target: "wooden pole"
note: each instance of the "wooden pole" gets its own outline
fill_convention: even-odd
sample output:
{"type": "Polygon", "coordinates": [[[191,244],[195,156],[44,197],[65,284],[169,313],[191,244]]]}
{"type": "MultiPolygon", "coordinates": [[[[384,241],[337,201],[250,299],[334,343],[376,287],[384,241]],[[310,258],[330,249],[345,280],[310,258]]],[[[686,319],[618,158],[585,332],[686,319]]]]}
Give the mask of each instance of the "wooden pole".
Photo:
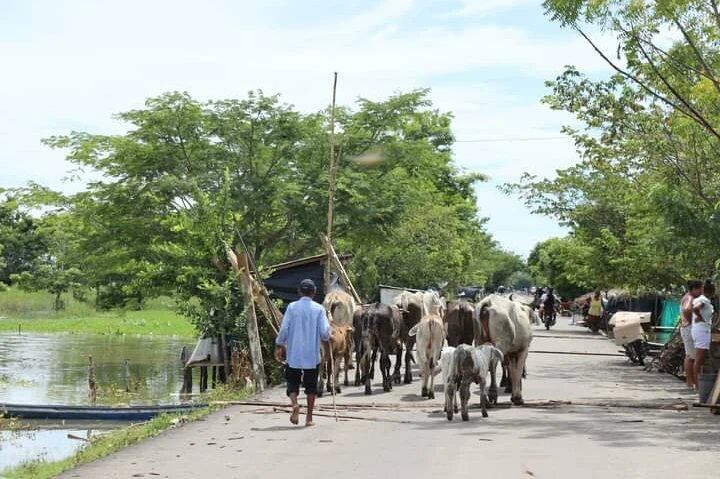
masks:
{"type": "Polygon", "coordinates": [[[125,358],[124,363],[124,369],[125,389],[126,393],[130,393],[130,375],[129,360],[125,358]]]}
{"type": "MultiPolygon", "coordinates": [[[[335,112],[336,100],[337,78],[337,72],[334,72],[332,94],[332,101],[330,115],[330,135],[329,142],[330,146],[329,161],[329,180],[328,203],[327,226],[327,230],[326,234],[328,239],[329,244],[332,244],[332,233],[334,217],[334,203],[336,191],[336,181],[338,165],[338,161],[335,157],[335,112]]],[[[329,251],[328,254],[328,260],[325,265],[324,280],[325,291],[327,292],[330,286],[331,270],[331,264],[329,260],[329,251]]]]}
{"type": "Polygon", "coordinates": [[[183,367],[183,383],[179,394],[191,394],[193,386],[192,377],[192,368],[185,366],[187,362],[188,358],[188,354],[187,347],[183,346],[180,357],[181,363],[183,367]]]}
{"type": "Polygon", "coordinates": [[[200,392],[202,393],[206,391],[207,390],[208,374],[207,366],[201,366],[200,369],[200,392]]]}
{"type": "Polygon", "coordinates": [[[249,270],[249,261],[247,253],[243,253],[238,258],[238,264],[245,297],[246,307],[246,324],[255,384],[255,392],[263,392],[265,388],[266,382],[260,337],[258,327],[252,290],[252,280],[249,270]]]}
{"type": "Polygon", "coordinates": [[[329,340],[328,344],[328,348],[330,357],[331,369],[331,377],[332,401],[335,420],[338,423],[338,417],[336,403],[335,377],[335,368],[334,361],[333,348],[331,343],[329,340]]]}
{"type": "Polygon", "coordinates": [[[354,298],[357,304],[361,304],[362,302],[351,281],[345,269],[335,251],[328,237],[324,235],[321,235],[321,240],[323,243],[328,254],[328,264],[326,267],[326,272],[331,264],[337,271],[341,280],[344,284],[348,291],[354,298]]]}
{"type": "Polygon", "coordinates": [[[228,354],[227,335],[226,337],[225,331],[221,333],[220,341],[221,341],[220,345],[222,353],[224,368],[223,374],[221,374],[221,382],[227,383],[227,378],[231,371],[230,366],[230,358],[228,354]]]}
{"type": "Polygon", "coordinates": [[[93,358],[92,356],[88,356],[88,379],[89,391],[88,396],[90,401],[93,406],[96,402],[97,397],[96,378],[95,368],[93,358]]]}

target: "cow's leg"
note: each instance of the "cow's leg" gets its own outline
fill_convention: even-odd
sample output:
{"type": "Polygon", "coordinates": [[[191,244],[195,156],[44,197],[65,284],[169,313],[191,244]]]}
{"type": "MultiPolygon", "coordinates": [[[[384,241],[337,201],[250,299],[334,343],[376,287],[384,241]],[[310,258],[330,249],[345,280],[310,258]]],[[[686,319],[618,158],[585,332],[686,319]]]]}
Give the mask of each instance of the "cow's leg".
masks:
{"type": "Polygon", "coordinates": [[[420,361],[420,367],[422,379],[421,392],[422,397],[428,397],[428,376],[429,378],[428,368],[424,361],[420,361]]]}
{"type": "Polygon", "coordinates": [[[511,364],[512,393],[511,400],[514,405],[521,405],[525,403],[522,397],[522,371],[528,355],[528,350],[526,349],[513,356],[511,364]]]}
{"type": "Polygon", "coordinates": [[[514,372],[511,366],[509,361],[503,361],[503,373],[506,378],[504,393],[512,393],[512,377],[514,372]]]}
{"type": "Polygon", "coordinates": [[[351,368],[352,364],[352,354],[349,349],[345,354],[344,357],[344,381],[343,383],[345,387],[349,386],[349,376],[348,372],[351,368]]]}
{"type": "Polygon", "coordinates": [[[461,416],[463,421],[468,421],[469,419],[468,405],[470,397],[470,383],[467,379],[463,378],[460,387],[461,412],[461,416]]]}
{"type": "Polygon", "coordinates": [[[452,421],[454,412],[456,411],[455,398],[455,384],[454,377],[449,377],[448,382],[445,386],[445,408],[446,416],[449,421],[452,421]]]}
{"type": "Polygon", "coordinates": [[[490,386],[488,392],[488,399],[491,404],[497,404],[498,392],[498,386],[496,381],[496,377],[497,359],[491,358],[489,365],[489,369],[491,381],[490,386]]]}
{"type": "Polygon", "coordinates": [[[428,368],[429,372],[429,380],[428,395],[428,399],[435,399],[434,388],[434,384],[435,370],[436,366],[435,361],[431,361],[430,363],[430,367],[428,368]]]}
{"type": "Polygon", "coordinates": [[[333,376],[334,380],[335,392],[337,394],[341,393],[340,382],[339,384],[340,366],[339,361],[337,361],[334,365],[333,376]]]}
{"type": "Polygon", "coordinates": [[[406,343],[405,362],[405,370],[404,383],[408,384],[412,383],[412,377],[411,364],[413,361],[412,350],[414,346],[415,342],[414,338],[412,338],[406,343]]]}
{"type": "Polygon", "coordinates": [[[355,354],[357,366],[355,372],[355,378],[354,385],[356,386],[360,386],[361,384],[361,362],[364,355],[360,350],[357,350],[355,354]]]}
{"type": "Polygon", "coordinates": [[[389,353],[385,351],[381,351],[380,366],[382,376],[383,388],[384,392],[390,392],[392,385],[392,380],[390,376],[390,360],[389,353]]]}
{"type": "Polygon", "coordinates": [[[396,352],[396,361],[395,363],[392,377],[395,384],[401,384],[401,362],[403,351],[403,343],[399,343],[397,347],[396,352]]]}
{"type": "Polygon", "coordinates": [[[373,347],[372,350],[371,364],[370,373],[370,380],[374,380],[375,365],[377,358],[377,354],[378,350],[377,347],[373,347]]]}
{"type": "Polygon", "coordinates": [[[321,360],[320,370],[319,371],[318,378],[317,393],[318,397],[322,397],[324,393],[324,381],[325,377],[326,365],[323,357],[321,360]]]}
{"type": "Polygon", "coordinates": [[[361,358],[358,369],[362,370],[361,371],[361,375],[360,382],[364,383],[365,389],[365,394],[368,395],[372,394],[370,372],[370,353],[369,349],[365,349],[361,358]]]}
{"type": "Polygon", "coordinates": [[[488,398],[486,394],[486,378],[480,378],[480,399],[482,415],[484,417],[488,417],[487,408],[489,403],[488,398]]]}

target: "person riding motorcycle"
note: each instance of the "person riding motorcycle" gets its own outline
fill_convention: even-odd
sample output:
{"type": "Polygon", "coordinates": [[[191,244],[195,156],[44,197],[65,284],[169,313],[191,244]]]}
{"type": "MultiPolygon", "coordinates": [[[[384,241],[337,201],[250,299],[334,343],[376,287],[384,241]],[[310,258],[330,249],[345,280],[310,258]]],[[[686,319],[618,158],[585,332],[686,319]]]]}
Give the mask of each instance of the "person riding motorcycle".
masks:
{"type": "Polygon", "coordinates": [[[559,302],[557,297],[555,296],[553,288],[547,288],[547,292],[541,296],[541,317],[544,317],[544,315],[551,315],[552,321],[553,326],[556,321],[556,316],[557,310],[556,306],[559,302]]]}

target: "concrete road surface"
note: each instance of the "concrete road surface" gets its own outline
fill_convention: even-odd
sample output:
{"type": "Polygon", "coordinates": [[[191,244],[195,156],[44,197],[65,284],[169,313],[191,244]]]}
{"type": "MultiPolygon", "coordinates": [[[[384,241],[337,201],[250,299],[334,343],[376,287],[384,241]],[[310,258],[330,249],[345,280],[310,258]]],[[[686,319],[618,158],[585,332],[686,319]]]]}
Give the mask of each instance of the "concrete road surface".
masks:
{"type": "MultiPolygon", "coordinates": [[[[347,386],[337,398],[338,405],[374,403],[389,408],[350,410],[344,407],[339,414],[356,417],[335,422],[331,417],[316,417],[316,427],[290,426],[287,413],[278,413],[267,407],[234,406],[67,473],[63,478],[273,478],[277,477],[408,478],[454,477],[548,479],[622,478],[683,479],[720,477],[720,416],[711,415],[706,409],[672,410],[631,407],[647,403],[670,404],[697,400],[676,377],[645,372],[617,354],[619,349],[602,336],[595,336],[561,318],[550,332],[537,329],[528,364],[524,392],[525,400],[563,400],[575,403],[552,408],[502,407],[490,410],[490,417],[484,420],[477,408],[470,411],[470,422],[448,421],[442,412],[442,386],[437,387],[436,401],[419,398],[420,387],[416,370],[413,384],[397,386],[388,394],[376,383],[372,396],[365,396],[361,388],[347,386]],[[591,355],[549,354],[554,353],[596,353],[591,355]],[[624,406],[603,405],[611,401],[624,406]]],[[[286,403],[283,389],[272,389],[258,400],[286,403]]],[[[330,396],[320,400],[323,414],[332,414],[330,396]]],[[[500,403],[509,403],[509,395],[501,396],[500,403]]]]}

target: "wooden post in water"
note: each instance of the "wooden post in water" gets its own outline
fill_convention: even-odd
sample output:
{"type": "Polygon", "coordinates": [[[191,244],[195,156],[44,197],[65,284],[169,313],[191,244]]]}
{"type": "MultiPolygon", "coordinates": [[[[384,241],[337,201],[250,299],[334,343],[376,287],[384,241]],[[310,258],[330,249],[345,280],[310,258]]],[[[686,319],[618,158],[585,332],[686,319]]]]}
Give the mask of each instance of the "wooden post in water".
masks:
{"type": "Polygon", "coordinates": [[[91,404],[95,404],[97,398],[96,381],[96,377],[95,368],[92,356],[88,356],[88,379],[89,391],[88,396],[91,404]]]}
{"type": "Polygon", "coordinates": [[[181,353],[180,358],[183,368],[183,383],[179,394],[191,394],[193,387],[192,372],[192,368],[185,366],[187,362],[188,358],[188,354],[187,347],[183,346],[181,353]]]}
{"type": "Polygon", "coordinates": [[[208,377],[208,373],[207,366],[201,366],[200,369],[200,392],[202,393],[206,391],[207,389],[208,377]]]}
{"type": "Polygon", "coordinates": [[[130,392],[130,375],[129,360],[125,358],[124,363],[124,372],[125,388],[125,392],[128,393],[130,392]]]}

